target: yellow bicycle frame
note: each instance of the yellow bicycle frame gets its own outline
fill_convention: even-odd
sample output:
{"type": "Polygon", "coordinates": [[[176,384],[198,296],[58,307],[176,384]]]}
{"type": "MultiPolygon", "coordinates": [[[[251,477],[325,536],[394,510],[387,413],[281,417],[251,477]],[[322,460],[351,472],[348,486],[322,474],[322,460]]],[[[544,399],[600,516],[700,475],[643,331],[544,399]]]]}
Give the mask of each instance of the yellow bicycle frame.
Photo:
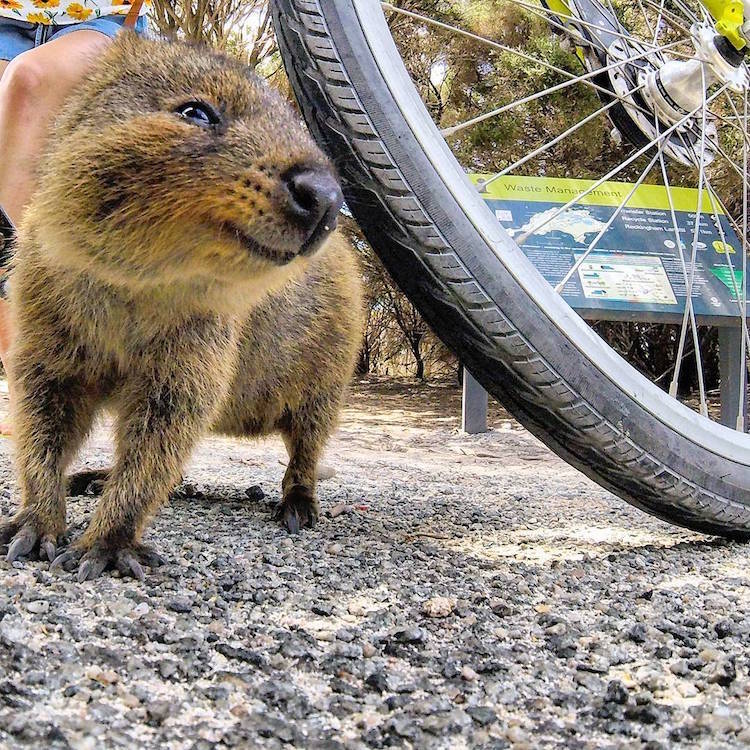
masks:
{"type": "Polygon", "coordinates": [[[700,0],[715,20],[715,27],[718,33],[723,36],[738,50],[742,49],[748,44],[742,32],[744,21],[744,6],[742,0],[700,0]]]}
{"type": "MultiPolygon", "coordinates": [[[[726,38],[738,51],[747,46],[747,41],[744,36],[742,30],[744,22],[744,6],[742,0],[699,0],[715,20],[715,26],[717,33],[726,38]]],[[[545,4],[554,12],[565,18],[569,18],[573,16],[566,0],[546,0],[545,4]]]]}

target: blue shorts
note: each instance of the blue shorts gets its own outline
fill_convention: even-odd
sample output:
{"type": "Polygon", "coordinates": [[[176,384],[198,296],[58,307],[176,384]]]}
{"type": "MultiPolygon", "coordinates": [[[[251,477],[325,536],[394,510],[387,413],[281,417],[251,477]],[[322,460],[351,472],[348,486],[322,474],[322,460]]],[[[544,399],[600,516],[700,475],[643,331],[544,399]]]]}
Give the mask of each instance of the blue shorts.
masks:
{"type": "MultiPolygon", "coordinates": [[[[0,16],[0,60],[10,61],[25,51],[39,46],[52,39],[81,30],[95,30],[113,39],[121,29],[125,19],[125,15],[109,15],[81,22],[62,25],[53,25],[35,24],[0,16]]],[[[138,33],[142,34],[146,31],[147,25],[146,19],[143,15],[138,18],[135,29],[138,33]]]]}

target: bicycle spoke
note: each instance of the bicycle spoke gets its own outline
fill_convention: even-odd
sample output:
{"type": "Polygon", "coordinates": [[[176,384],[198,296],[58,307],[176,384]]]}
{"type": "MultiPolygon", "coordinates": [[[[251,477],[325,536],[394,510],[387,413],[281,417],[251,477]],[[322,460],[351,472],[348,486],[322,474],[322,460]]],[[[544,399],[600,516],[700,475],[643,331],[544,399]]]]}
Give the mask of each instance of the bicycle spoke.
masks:
{"type": "MultiPolygon", "coordinates": [[[[709,113],[713,119],[721,123],[730,128],[744,139],[750,138],[750,134],[748,134],[747,130],[739,125],[740,120],[736,118],[722,114],[709,109],[709,113]]],[[[709,138],[709,142],[712,148],[721,149],[719,142],[709,138]]],[[[731,97],[727,97],[729,101],[733,104],[731,97]]],[[[728,94],[728,90],[723,93],[728,94]]],[[[727,158],[726,154],[722,154],[727,158]]]]}
{"type": "MultiPolygon", "coordinates": [[[[441,134],[445,137],[449,137],[467,128],[503,113],[517,106],[531,102],[560,91],[576,84],[586,82],[602,73],[620,67],[643,57],[649,53],[640,53],[637,55],[617,62],[552,86],[543,90],[514,101],[483,114],[441,130],[441,134]]],[[[602,87],[596,86],[610,96],[637,110],[641,111],[645,114],[650,114],[636,105],[632,104],[625,99],[602,87]]]]}
{"type": "MultiPolygon", "coordinates": [[[[608,9],[613,19],[618,19],[617,15],[612,4],[611,0],[605,0],[608,9]]],[[[619,24],[619,19],[618,22],[619,24]]]]}
{"type": "Polygon", "coordinates": [[[652,35],[654,34],[654,30],[652,26],[641,1],[642,0],[637,0],[637,3],[643,17],[645,23],[650,34],[652,35]]]}
{"type": "MultiPolygon", "coordinates": [[[[658,7],[661,11],[663,19],[678,26],[681,31],[689,30],[690,29],[681,25],[686,21],[691,24],[699,20],[697,15],[692,9],[680,0],[673,0],[672,4],[682,12],[685,18],[683,18],[667,9],[665,5],[660,2],[658,7]]],[[[642,0],[649,6],[656,9],[657,7],[654,0],[642,0]]]]}
{"type": "Polygon", "coordinates": [[[720,222],[716,207],[716,203],[718,203],[718,196],[714,197],[715,193],[709,178],[706,175],[706,185],[714,219],[719,231],[720,239],[725,250],[725,255],[730,273],[730,277],[732,281],[734,296],[739,309],[739,315],[741,319],[741,325],[743,333],[743,338],[747,339],[748,333],[746,323],[746,312],[743,306],[743,302],[740,296],[739,290],[730,253],[727,248],[728,244],[726,241],[724,232],[720,222]]]}
{"type": "MultiPolygon", "coordinates": [[[[742,128],[742,123],[748,123],[748,118],[740,114],[732,96],[731,92],[727,91],[725,97],[726,100],[732,109],[733,114],[729,115],[723,115],[723,118],[729,122],[735,123],[734,127],[742,128]]],[[[717,113],[713,112],[713,113],[716,117],[717,113]]],[[[747,74],[750,75],[750,70],[747,74]]]]}
{"type": "MultiPolygon", "coordinates": [[[[539,155],[566,138],[581,127],[610,109],[621,100],[616,98],[608,104],[603,106],[572,126],[552,140],[544,144],[504,169],[497,174],[495,178],[499,178],[518,168],[533,158],[539,155]]],[[[641,90],[644,86],[640,85],[627,93],[631,95],[641,90]]]]}
{"type": "MultiPolygon", "coordinates": [[[[725,91],[725,97],[734,114],[729,116],[725,115],[719,115],[714,112],[710,113],[715,117],[722,121],[726,121],[726,124],[734,130],[741,134],[746,142],[750,137],[746,127],[739,125],[744,119],[747,123],[747,119],[742,117],[738,111],[731,94],[727,91],[725,91]]],[[[747,89],[745,93],[747,96],[747,89]]]]}
{"type": "MultiPolygon", "coordinates": [[[[593,183],[590,187],[580,193],[552,214],[543,222],[516,238],[516,242],[521,245],[535,232],[556,218],[564,211],[577,203],[584,197],[617,174],[630,164],[668,136],[700,110],[702,106],[698,106],[688,113],[658,136],[645,145],[601,178],[593,183]]],[[[725,88],[726,84],[705,100],[707,103],[718,97],[725,88]]],[[[494,176],[485,182],[485,186],[491,183],[497,177],[494,176]]]]}
{"type": "MultiPolygon", "coordinates": [[[[668,176],[662,149],[659,155],[663,182],[666,190],[676,245],[680,258],[686,292],[685,311],[689,320],[693,342],[693,348],[696,358],[696,367],[699,373],[702,373],[702,366],[698,332],[692,300],[692,295],[687,291],[692,287],[689,283],[682,242],[678,228],[671,186],[668,176]]],[[[699,394],[700,403],[705,402],[705,393],[699,394]]],[[[704,386],[702,378],[698,375],[699,389],[704,386]]],[[[680,365],[675,364],[675,370],[680,367],[683,359],[679,359],[680,365]]],[[[657,135],[659,129],[658,118],[656,118],[657,135]]]]}
{"type": "MultiPolygon", "coordinates": [[[[691,266],[688,286],[686,290],[686,302],[680,334],[675,367],[669,389],[670,396],[676,397],[687,329],[688,305],[687,300],[692,298],[692,290],[695,272],[698,236],[702,206],[703,187],[705,175],[705,124],[707,103],[705,91],[705,71],[701,65],[702,97],[702,115],[703,123],[699,164],[699,173],[697,202],[694,225],[691,258],[691,266]]],[[[700,395],[700,413],[704,416],[708,416],[708,412],[705,397],[705,391],[702,384],[703,378],[702,367],[698,372],[700,395]]],[[[698,349],[699,344],[696,340],[694,344],[698,349]]]]}
{"type": "Polygon", "coordinates": [[[650,171],[656,162],[662,149],[660,144],[655,155],[643,171],[626,196],[620,203],[603,227],[588,246],[584,253],[577,259],[561,281],[555,286],[555,290],[559,293],[561,293],[565,285],[593,251],[596,246],[620,213],[625,208],[636,191],[650,171]]]}
{"type": "MultiPolygon", "coordinates": [[[[722,154],[726,162],[738,175],[742,181],[743,187],[743,197],[748,188],[748,179],[750,179],[747,169],[747,164],[743,164],[743,168],[741,170],[728,155],[718,145],[712,142],[712,147],[716,148],[718,152],[722,154]]],[[[736,233],[743,238],[743,244],[747,242],[747,232],[745,226],[741,229],[736,220],[723,204],[717,195],[721,207],[731,224],[736,233]]],[[[743,134],[743,162],[748,148],[748,141],[750,137],[744,130],[740,129],[743,134]]],[[[731,96],[727,96],[730,105],[738,120],[740,116],[735,104],[731,96]]],[[[743,223],[747,209],[747,200],[743,199],[743,223]]],[[[747,98],[747,89],[745,92],[745,101],[747,98]]]]}
{"type": "Polygon", "coordinates": [[[659,9],[656,22],[654,29],[652,40],[652,45],[655,46],[658,42],[658,37],[661,26],[663,16],[664,6],[665,0],[660,0],[659,9]]]}
{"type": "MultiPolygon", "coordinates": [[[[668,19],[670,23],[687,37],[690,38],[690,28],[683,25],[683,20],[664,8],[662,11],[663,18],[668,19]]],[[[652,0],[642,0],[649,6],[658,10],[659,6],[652,0]]],[[[697,21],[697,17],[694,14],[690,13],[691,18],[689,20],[692,22],[697,21]]]]}

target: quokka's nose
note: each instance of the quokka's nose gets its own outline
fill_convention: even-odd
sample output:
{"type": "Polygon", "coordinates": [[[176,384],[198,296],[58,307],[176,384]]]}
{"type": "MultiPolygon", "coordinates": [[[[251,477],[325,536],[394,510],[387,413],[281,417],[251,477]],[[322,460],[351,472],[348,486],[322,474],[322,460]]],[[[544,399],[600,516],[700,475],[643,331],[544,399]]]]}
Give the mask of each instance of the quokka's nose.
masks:
{"type": "Polygon", "coordinates": [[[283,180],[287,189],[287,213],[309,233],[301,249],[301,253],[305,255],[313,253],[336,227],[337,215],[343,204],[343,196],[337,181],[328,169],[320,168],[306,168],[289,171],[283,180]]]}

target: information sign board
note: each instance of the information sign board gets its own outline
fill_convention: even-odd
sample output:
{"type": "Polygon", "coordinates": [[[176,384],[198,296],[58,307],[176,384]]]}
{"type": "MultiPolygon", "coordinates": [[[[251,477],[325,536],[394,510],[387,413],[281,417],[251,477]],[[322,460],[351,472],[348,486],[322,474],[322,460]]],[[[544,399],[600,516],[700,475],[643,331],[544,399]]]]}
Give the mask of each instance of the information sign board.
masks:
{"type": "MultiPolygon", "coordinates": [[[[661,185],[640,185],[563,288],[562,295],[580,315],[591,319],[681,321],[687,290],[685,267],[689,280],[698,197],[697,189],[675,187],[670,190],[675,217],[673,222],[667,190],[661,185]],[[682,249],[677,245],[676,224],[682,249]]],[[[520,248],[549,282],[555,287],[600,233],[634,185],[627,183],[606,181],[561,214],[560,208],[595,183],[588,180],[505,176],[484,184],[492,175],[470,175],[501,225],[516,239],[524,238],[520,248]]],[[[726,215],[704,189],[697,237],[695,269],[692,284],[693,305],[698,322],[719,325],[738,325],[738,297],[742,295],[742,246],[726,215]]]]}

